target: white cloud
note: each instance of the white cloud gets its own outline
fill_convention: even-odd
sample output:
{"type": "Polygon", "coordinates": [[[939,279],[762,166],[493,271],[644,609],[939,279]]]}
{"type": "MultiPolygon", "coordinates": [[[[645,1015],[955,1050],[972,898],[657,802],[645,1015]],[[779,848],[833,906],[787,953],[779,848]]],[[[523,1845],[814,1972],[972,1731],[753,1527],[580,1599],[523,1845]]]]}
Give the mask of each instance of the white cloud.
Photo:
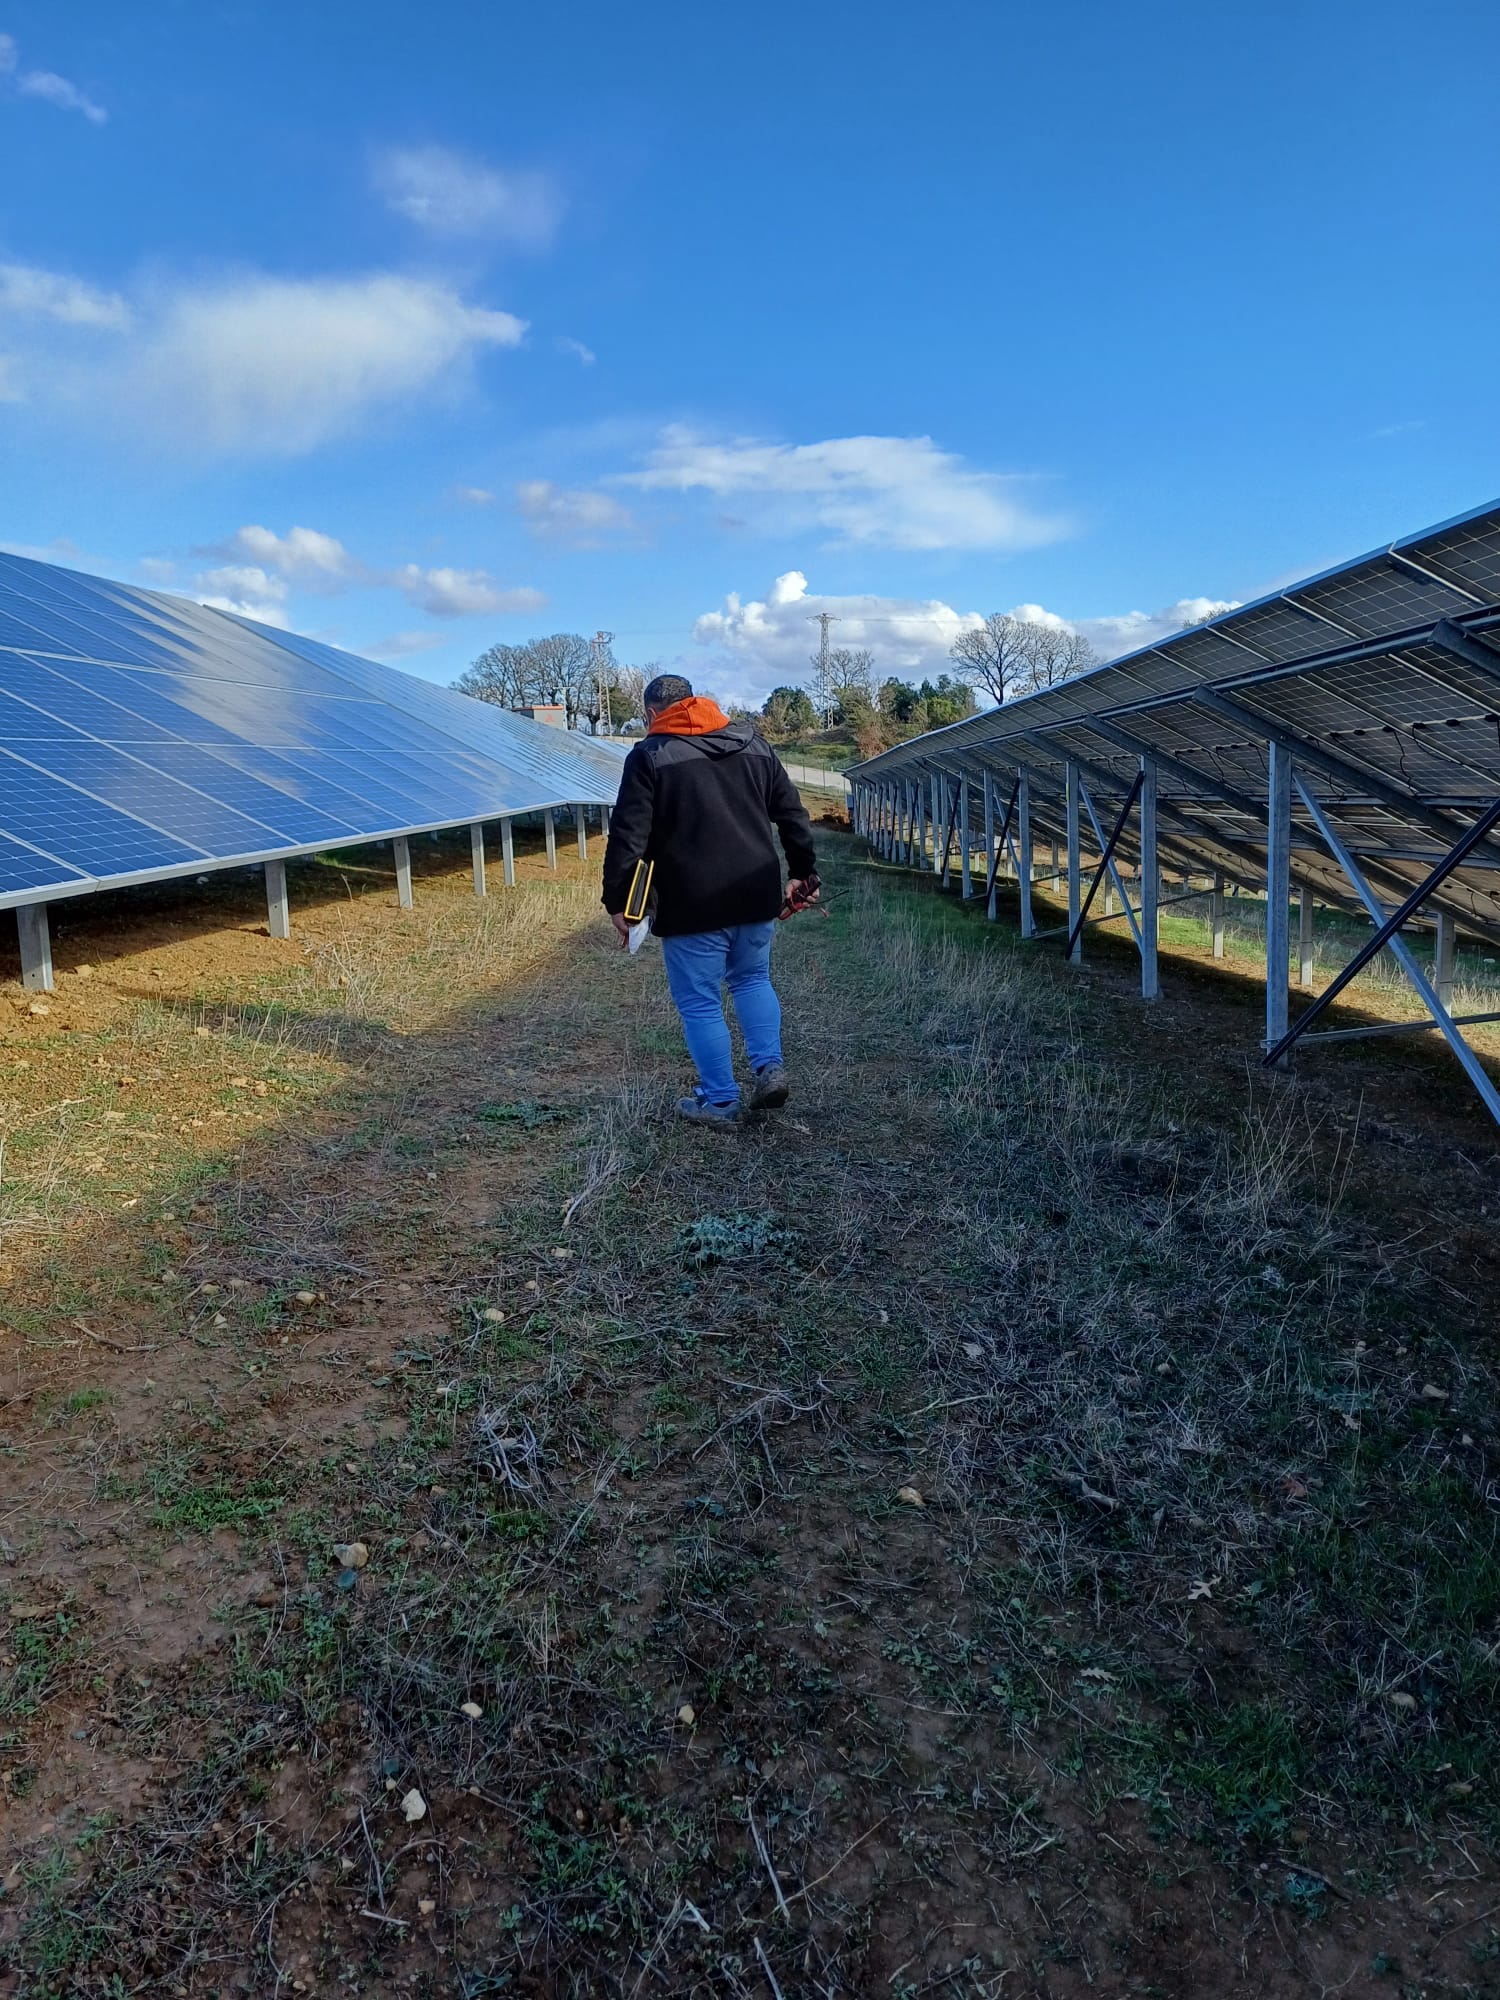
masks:
{"type": "Polygon", "coordinates": [[[371,657],[390,660],[410,657],[433,649],[446,643],[448,635],[440,632],[419,629],[395,633],[374,644],[368,649],[371,657]]]}
{"type": "Polygon", "coordinates": [[[140,574],[149,583],[155,585],[168,585],[175,579],[177,572],[177,564],[173,559],[154,557],[146,557],[139,560],[136,566],[140,574]]]}
{"type": "Polygon", "coordinates": [[[414,607],[442,618],[536,610],[546,602],[544,594],[531,588],[503,589],[482,570],[464,570],[448,567],[424,569],[411,562],[390,575],[389,581],[414,607]]]}
{"type": "MultiPolygon", "coordinates": [[[[816,615],[827,610],[837,621],[830,629],[830,645],[871,651],[877,676],[920,680],[953,671],[948,649],[960,632],[982,622],[978,611],[961,611],[938,599],[921,600],[875,595],[823,596],[810,591],[805,573],[795,570],[777,576],[763,599],[746,600],[731,592],[722,609],[698,617],[691,630],[694,641],[719,655],[725,670],[720,693],[732,699],[760,702],[773,685],[806,685],[820,637],[816,615]]],[[[1007,615],[1082,633],[1105,660],[1157,642],[1191,624],[1234,607],[1230,602],[1191,596],[1153,613],[1138,612],[1069,619],[1036,603],[1016,604],[1007,615]]]]}
{"type": "Polygon", "coordinates": [[[1154,612],[1130,611],[1126,613],[1068,619],[1033,603],[1012,607],[1011,616],[1075,631],[1088,639],[1102,659],[1108,660],[1157,643],[1189,626],[1234,608],[1237,602],[1198,596],[1181,599],[1154,612]]]}
{"type": "Polygon", "coordinates": [[[0,33],[0,78],[9,81],[18,94],[48,102],[60,109],[76,111],[92,124],[101,125],[107,122],[108,112],[70,80],[53,71],[21,69],[19,49],[14,36],[0,33]]]}
{"type": "Polygon", "coordinates": [[[126,373],[124,391],[134,413],[187,446],[219,452],[299,453],[362,425],[374,411],[462,379],[478,352],[489,347],[514,348],[524,337],[525,322],[508,313],[472,306],[441,282],[379,272],[354,279],[286,279],[257,275],[169,295],[126,373]]]}
{"type": "Polygon", "coordinates": [[[374,185],[393,211],[434,235],[453,237],[483,237],[524,249],[545,249],[560,222],[565,202],[552,177],[535,169],[502,169],[448,148],[432,146],[387,149],[375,162],[374,185]]]}
{"type": "Polygon", "coordinates": [[[570,355],[577,359],[583,367],[593,367],[598,359],[596,353],[581,341],[570,336],[557,336],[553,344],[558,352],[570,355]]]}
{"type": "Polygon", "coordinates": [[[285,605],[276,598],[258,598],[253,595],[237,595],[202,591],[194,593],[196,601],[205,606],[252,619],[260,623],[283,629],[291,629],[285,605]]]}
{"type": "Polygon", "coordinates": [[[108,112],[68,79],[54,72],[39,71],[19,74],[16,87],[21,94],[38,98],[61,109],[77,111],[89,122],[100,125],[108,121],[108,112]]]}
{"type": "Polygon", "coordinates": [[[25,398],[18,367],[14,357],[0,354],[0,405],[23,402],[25,398]]]}
{"type": "Polygon", "coordinates": [[[976,470],[926,437],[854,436],[795,446],[745,437],[718,442],[680,425],[663,431],[643,471],[622,475],[622,482],[645,490],[704,491],[737,501],[760,532],[785,533],[817,526],[829,531],[835,541],[916,550],[1020,550],[1059,540],[1070,531],[1064,519],[1034,512],[1022,496],[1020,479],[976,470]]]}
{"type": "Polygon", "coordinates": [[[288,587],[283,579],[253,565],[227,565],[199,573],[196,581],[199,590],[220,598],[229,596],[244,600],[252,599],[269,603],[283,603],[288,595],[288,587]]]}
{"type": "Polygon", "coordinates": [[[123,297],[100,289],[74,277],[23,264],[0,263],[0,314],[48,319],[64,325],[120,331],[128,329],[133,316],[123,297]]]}
{"type": "MultiPolygon", "coordinates": [[[[535,610],[546,601],[541,592],[527,588],[503,588],[483,569],[425,568],[411,561],[392,570],[371,566],[353,553],[337,537],[299,525],[282,533],[253,523],[199,553],[220,559],[195,577],[195,593],[202,602],[285,624],[287,607],[295,590],[329,597],[357,588],[398,591],[412,606],[440,619],[535,610]]],[[[414,634],[397,635],[410,642],[414,634]]],[[[435,634],[429,643],[442,643],[435,634]]]]}
{"type": "Polygon", "coordinates": [[[453,497],[462,504],[476,506],[486,506],[492,504],[496,496],[493,491],[475,486],[461,486],[453,488],[453,497]]]}
{"type": "Polygon", "coordinates": [[[336,538],[316,530],[294,525],[284,536],[257,524],[242,527],[213,551],[234,558],[243,557],[274,570],[279,580],[323,593],[334,592],[367,578],[369,573],[336,538]]]}
{"type": "Polygon", "coordinates": [[[516,485],[517,509],[534,534],[542,538],[555,539],[580,548],[595,548],[612,536],[634,534],[639,526],[629,509],[611,495],[592,489],[566,489],[546,480],[531,480],[516,485]]]}
{"type": "Polygon", "coordinates": [[[737,592],[729,594],[722,609],[697,618],[691,632],[696,643],[721,653],[729,670],[729,684],[720,691],[733,698],[761,700],[774,684],[803,685],[811,676],[811,656],[820,642],[816,615],[827,610],[839,621],[829,631],[832,646],[871,650],[879,677],[925,678],[950,670],[949,647],[960,632],[981,622],[978,612],[960,612],[940,599],[920,600],[876,595],[824,596],[810,591],[805,573],[791,570],[777,577],[763,599],[744,601],[737,592]]]}

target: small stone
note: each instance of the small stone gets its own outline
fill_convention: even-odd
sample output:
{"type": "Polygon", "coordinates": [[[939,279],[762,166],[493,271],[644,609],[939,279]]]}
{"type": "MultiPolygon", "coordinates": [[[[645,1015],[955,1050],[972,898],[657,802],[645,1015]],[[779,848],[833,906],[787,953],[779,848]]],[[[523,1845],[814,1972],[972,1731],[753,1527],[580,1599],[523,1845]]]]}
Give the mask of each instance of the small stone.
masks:
{"type": "Polygon", "coordinates": [[[249,1079],[244,1076],[235,1076],[228,1079],[228,1084],[231,1089],[243,1090],[249,1088],[249,1079]]]}
{"type": "Polygon", "coordinates": [[[1418,1705],[1416,1697],[1406,1691],[1389,1691],[1385,1697],[1388,1705],[1399,1713],[1406,1714],[1414,1712],[1418,1705]]]}
{"type": "Polygon", "coordinates": [[[404,1816],[408,1823],[415,1823],[426,1817],[428,1809],[426,1801],[418,1789],[414,1788],[406,1793],[401,1801],[401,1808],[404,1816]]]}
{"type": "Polygon", "coordinates": [[[695,1710],[691,1704],[683,1703],[677,1712],[677,1720],[686,1727],[692,1727],[696,1721],[696,1715],[695,1710]]]}
{"type": "Polygon", "coordinates": [[[570,1260],[574,1254],[570,1247],[558,1246],[552,1249],[551,1255],[558,1260],[570,1260]]]}
{"type": "Polygon", "coordinates": [[[294,1296],[294,1302],[298,1305],[305,1308],[310,1307],[317,1302],[317,1295],[314,1291],[304,1290],[297,1292],[294,1296]]]}
{"type": "Polygon", "coordinates": [[[481,1706],[470,1699],[461,1705],[460,1713],[472,1721],[477,1721],[482,1718],[484,1712],[481,1706]]]}
{"type": "Polygon", "coordinates": [[[207,1026],[199,1025],[194,1030],[195,1037],[202,1039],[210,1039],[210,1031],[207,1026]]]}
{"type": "Polygon", "coordinates": [[[94,967],[89,964],[81,964],[76,969],[76,976],[83,980],[91,979],[94,975],[94,967]]]}
{"type": "Polygon", "coordinates": [[[36,1001],[29,1004],[28,1012],[31,1016],[42,1017],[50,1015],[50,1007],[44,1002],[36,1001]]]}
{"type": "Polygon", "coordinates": [[[925,1507],[925,1500],[920,1491],[913,1486],[905,1486],[898,1490],[896,1497],[899,1503],[920,1508],[925,1507]]]}
{"type": "Polygon", "coordinates": [[[1448,1400],[1448,1392],[1433,1384],[1429,1383],[1424,1385],[1420,1393],[1422,1399],[1431,1401],[1442,1402],[1448,1400]]]}
{"type": "Polygon", "coordinates": [[[359,1570],[369,1563],[369,1549],[362,1541],[353,1541],[348,1543],[332,1545],[332,1552],[336,1560],[346,1569],[359,1570]]]}
{"type": "Polygon", "coordinates": [[[430,1897],[424,1897],[419,1899],[417,1907],[420,1915],[429,1916],[436,1910],[436,1900],[430,1897]]]}
{"type": "Polygon", "coordinates": [[[490,1307],[484,1310],[482,1317],[487,1323],[498,1324],[504,1323],[506,1316],[504,1312],[494,1307],[490,1307]]]}
{"type": "Polygon", "coordinates": [[[963,1343],[962,1350],[966,1358],[972,1361],[977,1361],[983,1358],[984,1350],[980,1343],[970,1341],[963,1343]]]}

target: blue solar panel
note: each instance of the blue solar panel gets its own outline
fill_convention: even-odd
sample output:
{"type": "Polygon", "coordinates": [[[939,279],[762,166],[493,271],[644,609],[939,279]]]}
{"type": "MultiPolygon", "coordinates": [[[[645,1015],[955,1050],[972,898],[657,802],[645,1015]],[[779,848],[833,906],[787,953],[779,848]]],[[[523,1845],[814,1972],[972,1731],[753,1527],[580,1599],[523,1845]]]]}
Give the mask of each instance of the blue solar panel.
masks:
{"type": "Polygon", "coordinates": [[[257,855],[312,849],[575,802],[609,804],[618,785],[619,759],[586,742],[336,649],[182,600],[12,556],[0,555],[0,902],[12,903],[144,874],[182,872],[257,855]]]}
{"type": "Polygon", "coordinates": [[[0,894],[46,886],[78,885],[86,879],[75,870],[53,861],[4,834],[0,834],[0,894]]]}
{"type": "MultiPolygon", "coordinates": [[[[4,750],[0,750],[0,796],[9,832],[90,875],[130,873],[201,863],[207,855],[85,794],[4,750]]],[[[41,883],[52,879],[56,870],[38,870],[41,883]]]]}

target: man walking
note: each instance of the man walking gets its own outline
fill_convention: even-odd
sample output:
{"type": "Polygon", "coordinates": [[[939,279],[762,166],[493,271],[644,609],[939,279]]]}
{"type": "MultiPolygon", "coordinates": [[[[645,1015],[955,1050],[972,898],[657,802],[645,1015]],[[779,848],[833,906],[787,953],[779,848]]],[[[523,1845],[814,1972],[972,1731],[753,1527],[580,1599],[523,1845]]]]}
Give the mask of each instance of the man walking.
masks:
{"type": "Polygon", "coordinates": [[[754,1110],[779,1108],[790,1094],[782,1057],[780,1004],[770,981],[769,961],[776,922],[786,896],[801,896],[816,864],[808,814],[780,762],[750,722],[733,722],[678,674],[653,678],[643,694],[648,733],[626,758],[603,866],[603,903],[624,946],[631,927],[624,913],[638,862],[654,864],[652,929],[662,940],[668,982],[699,1079],[697,1089],[677,1104],[678,1115],[699,1124],[733,1127],[742,1112],[721,990],[727,986],[754,1074],[747,1105],[754,1110]],[[790,878],[785,885],[772,834],[779,834],[790,878]]]}

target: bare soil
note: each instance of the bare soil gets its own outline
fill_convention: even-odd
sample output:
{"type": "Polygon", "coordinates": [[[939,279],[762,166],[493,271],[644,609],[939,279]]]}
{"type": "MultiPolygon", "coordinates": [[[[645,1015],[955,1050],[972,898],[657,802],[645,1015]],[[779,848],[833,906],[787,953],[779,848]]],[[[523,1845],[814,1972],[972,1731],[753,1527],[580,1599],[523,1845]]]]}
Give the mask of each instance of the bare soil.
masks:
{"type": "Polygon", "coordinates": [[[476,902],[456,844],[425,848],[412,912],[370,857],[301,869],[290,944],[269,940],[254,878],[97,899],[57,911],[55,997],[0,986],[0,1994],[905,1995],[1500,1994],[1500,1869],[1496,1866],[1495,1134],[1441,1051],[1354,1045],[1276,1079],[1253,1063],[1258,989],[1183,935],[1154,1008],[1132,997],[1132,960],[1101,938],[1079,972],[827,829],[829,916],[800,918],[778,946],[795,1101],[731,1136],[683,1129],[668,1114],[684,1065],[655,959],[624,960],[598,917],[593,864],[523,853],[520,888],[476,902]]]}

